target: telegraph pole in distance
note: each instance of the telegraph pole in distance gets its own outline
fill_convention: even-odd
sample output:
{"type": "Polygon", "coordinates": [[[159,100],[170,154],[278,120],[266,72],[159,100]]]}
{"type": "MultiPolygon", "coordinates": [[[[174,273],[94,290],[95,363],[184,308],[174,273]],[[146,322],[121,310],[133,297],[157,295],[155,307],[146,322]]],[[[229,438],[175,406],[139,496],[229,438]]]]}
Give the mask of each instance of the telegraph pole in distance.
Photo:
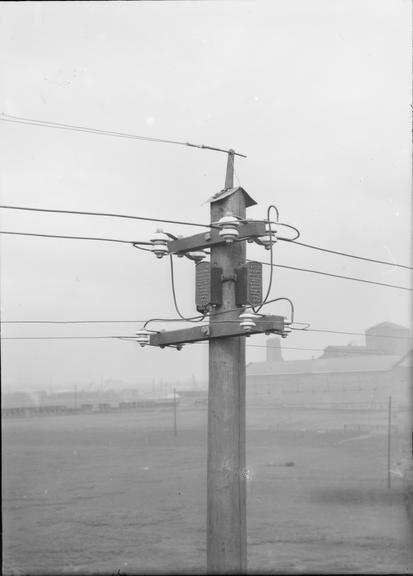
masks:
{"type": "Polygon", "coordinates": [[[174,435],[176,438],[177,434],[177,402],[176,393],[176,389],[174,386],[173,393],[173,397],[174,415],[174,435]]]}
{"type": "Polygon", "coordinates": [[[391,394],[388,398],[388,422],[387,445],[387,488],[390,489],[391,487],[391,435],[392,429],[391,431],[392,422],[391,424],[392,409],[391,405],[392,403],[392,399],[391,394]]]}
{"type": "MultiPolygon", "coordinates": [[[[209,340],[208,445],[207,476],[207,573],[245,573],[247,568],[246,541],[246,526],[245,429],[245,337],[236,336],[209,340]]],[[[222,304],[216,307],[209,317],[211,327],[218,321],[226,320],[239,321],[240,308],[236,311],[229,312],[236,308],[235,286],[236,278],[236,269],[246,262],[245,242],[235,242],[231,244],[211,246],[211,266],[222,268],[222,304]]],[[[237,217],[246,219],[246,205],[244,191],[238,190],[211,203],[211,222],[216,222],[228,212],[237,217]]],[[[233,188],[234,154],[231,150],[228,157],[225,186],[226,190],[233,188]]]]}

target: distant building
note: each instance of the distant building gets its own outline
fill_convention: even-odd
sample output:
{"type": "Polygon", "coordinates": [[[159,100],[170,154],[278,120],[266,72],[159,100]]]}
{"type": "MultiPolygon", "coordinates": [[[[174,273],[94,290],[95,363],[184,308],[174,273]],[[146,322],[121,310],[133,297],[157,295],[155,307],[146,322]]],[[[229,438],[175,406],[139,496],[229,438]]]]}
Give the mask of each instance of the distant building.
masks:
{"type": "Polygon", "coordinates": [[[254,395],[270,394],[281,398],[282,402],[333,403],[376,405],[383,404],[391,393],[396,405],[410,405],[411,370],[411,346],[410,331],[406,328],[387,322],[366,329],[366,346],[328,346],[318,359],[283,361],[279,338],[271,338],[267,340],[266,362],[250,362],[247,367],[248,394],[254,395]]]}
{"type": "Polygon", "coordinates": [[[365,331],[365,336],[366,344],[363,346],[350,344],[343,346],[328,346],[324,351],[323,358],[334,357],[344,357],[360,355],[392,355],[401,357],[408,353],[412,348],[412,342],[410,330],[402,326],[389,322],[384,322],[370,328],[365,331]]]}
{"type": "Polygon", "coordinates": [[[407,354],[412,347],[412,342],[410,330],[402,326],[389,322],[383,322],[366,330],[366,348],[376,350],[383,354],[391,354],[401,356],[407,354]]]}
{"type": "Polygon", "coordinates": [[[375,355],[379,355],[383,353],[381,351],[370,348],[363,346],[349,344],[345,345],[337,346],[331,345],[326,347],[322,356],[322,358],[326,358],[358,356],[375,355]]]}

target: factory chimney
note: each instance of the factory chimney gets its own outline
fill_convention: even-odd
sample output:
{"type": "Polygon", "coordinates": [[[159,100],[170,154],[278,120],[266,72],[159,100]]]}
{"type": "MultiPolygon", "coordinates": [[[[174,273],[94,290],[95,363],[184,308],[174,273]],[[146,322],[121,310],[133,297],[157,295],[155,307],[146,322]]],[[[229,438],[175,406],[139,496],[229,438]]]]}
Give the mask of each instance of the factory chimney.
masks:
{"type": "Polygon", "coordinates": [[[274,338],[267,339],[266,344],[266,362],[274,362],[283,361],[279,338],[274,338]]]}

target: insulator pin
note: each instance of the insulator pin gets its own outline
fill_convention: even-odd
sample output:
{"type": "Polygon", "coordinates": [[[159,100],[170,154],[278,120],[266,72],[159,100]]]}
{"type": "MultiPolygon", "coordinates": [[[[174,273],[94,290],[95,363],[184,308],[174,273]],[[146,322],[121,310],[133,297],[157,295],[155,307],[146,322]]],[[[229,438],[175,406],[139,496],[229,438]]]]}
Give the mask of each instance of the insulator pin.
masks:
{"type": "Polygon", "coordinates": [[[229,212],[219,220],[215,224],[220,227],[219,235],[224,239],[226,243],[230,244],[234,242],[234,240],[238,238],[239,234],[238,228],[241,222],[229,212]]]}
{"type": "Polygon", "coordinates": [[[240,326],[244,331],[249,332],[253,330],[256,326],[255,320],[259,317],[256,314],[248,312],[244,312],[239,315],[240,322],[240,326]]]}
{"type": "Polygon", "coordinates": [[[151,250],[155,254],[157,258],[161,258],[166,255],[169,254],[168,243],[170,239],[168,235],[164,233],[162,229],[157,229],[157,230],[150,239],[152,245],[151,250]]]}
{"type": "Polygon", "coordinates": [[[273,244],[277,241],[277,229],[275,224],[268,221],[265,225],[265,235],[258,237],[259,242],[264,245],[265,249],[269,250],[273,244]]]}
{"type": "Polygon", "coordinates": [[[136,340],[139,344],[142,348],[143,347],[150,344],[150,332],[144,329],[143,329],[136,332],[136,340]]]}

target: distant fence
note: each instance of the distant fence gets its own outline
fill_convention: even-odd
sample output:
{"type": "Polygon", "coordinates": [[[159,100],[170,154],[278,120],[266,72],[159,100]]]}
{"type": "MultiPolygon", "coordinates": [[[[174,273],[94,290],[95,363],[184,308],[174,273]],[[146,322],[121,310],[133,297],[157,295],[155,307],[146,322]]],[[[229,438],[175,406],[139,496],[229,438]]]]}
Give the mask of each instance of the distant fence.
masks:
{"type": "MultiPolygon", "coordinates": [[[[57,415],[67,415],[91,413],[103,413],[126,410],[134,410],[166,408],[172,408],[174,404],[174,399],[155,400],[146,400],[130,402],[120,402],[115,404],[107,403],[99,403],[95,408],[93,404],[81,404],[80,407],[72,407],[64,405],[34,406],[10,407],[2,408],[1,413],[3,418],[20,418],[44,416],[57,415]]],[[[179,400],[176,400],[176,404],[179,405],[179,400]]]]}
{"type": "Polygon", "coordinates": [[[382,402],[323,402],[319,403],[311,402],[303,404],[298,404],[294,402],[289,403],[283,403],[282,406],[287,408],[292,408],[314,410],[354,410],[383,411],[388,409],[388,403],[382,402]]]}
{"type": "MultiPolygon", "coordinates": [[[[355,431],[353,430],[360,431],[364,431],[368,432],[373,431],[382,431],[384,432],[388,430],[387,424],[375,424],[377,425],[369,424],[344,424],[344,430],[355,431]]],[[[391,425],[391,431],[398,433],[399,429],[398,425],[391,425]]]]}
{"type": "MultiPolygon", "coordinates": [[[[340,423],[299,421],[301,422],[279,422],[275,424],[267,426],[267,429],[280,431],[323,432],[381,432],[386,433],[388,429],[386,424],[346,424],[340,423]]],[[[392,433],[397,433],[401,431],[398,425],[392,425],[392,433]]]]}
{"type": "Polygon", "coordinates": [[[75,410],[63,405],[53,405],[51,406],[38,406],[24,407],[2,408],[1,412],[3,417],[13,417],[18,418],[36,416],[49,415],[62,414],[66,414],[74,412],[75,410]]]}

